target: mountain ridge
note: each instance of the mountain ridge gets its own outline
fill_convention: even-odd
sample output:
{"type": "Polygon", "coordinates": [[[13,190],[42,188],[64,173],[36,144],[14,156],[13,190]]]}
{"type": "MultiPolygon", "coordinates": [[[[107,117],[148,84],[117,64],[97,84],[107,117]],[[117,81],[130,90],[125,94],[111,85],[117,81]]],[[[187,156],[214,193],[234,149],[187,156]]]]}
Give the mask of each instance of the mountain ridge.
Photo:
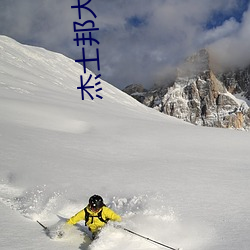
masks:
{"type": "Polygon", "coordinates": [[[138,85],[131,85],[126,87],[123,91],[129,94],[145,105],[168,115],[176,117],[196,125],[215,127],[242,129],[249,129],[250,125],[250,110],[247,103],[248,101],[250,85],[250,67],[244,69],[226,72],[216,72],[211,62],[209,50],[203,49],[188,58],[176,69],[176,77],[171,85],[167,85],[155,86],[149,90],[142,90],[142,86],[138,85]]]}

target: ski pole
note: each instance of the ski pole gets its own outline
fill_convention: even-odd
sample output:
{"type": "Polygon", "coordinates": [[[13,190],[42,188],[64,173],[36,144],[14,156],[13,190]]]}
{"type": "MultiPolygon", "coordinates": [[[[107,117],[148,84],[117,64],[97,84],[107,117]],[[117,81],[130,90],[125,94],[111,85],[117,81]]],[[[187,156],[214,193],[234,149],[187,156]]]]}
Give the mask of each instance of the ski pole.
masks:
{"type": "Polygon", "coordinates": [[[37,223],[43,227],[45,229],[43,230],[48,230],[48,228],[42,224],[42,223],[37,220],[37,223]]]}
{"type": "Polygon", "coordinates": [[[152,242],[167,248],[173,250],[181,250],[178,248],[174,248],[166,245],[162,243],[156,241],[144,236],[130,230],[125,228],[121,228],[124,230],[130,233],[145,239],[152,242]]]}

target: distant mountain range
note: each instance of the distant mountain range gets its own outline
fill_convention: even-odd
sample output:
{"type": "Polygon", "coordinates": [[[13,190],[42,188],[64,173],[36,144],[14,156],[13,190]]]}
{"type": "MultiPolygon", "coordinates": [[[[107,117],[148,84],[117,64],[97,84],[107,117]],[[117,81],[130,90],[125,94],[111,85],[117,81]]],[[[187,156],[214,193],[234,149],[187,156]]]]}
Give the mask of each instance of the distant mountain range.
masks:
{"type": "Polygon", "coordinates": [[[156,85],[148,90],[143,87],[143,85],[133,84],[126,87],[123,91],[132,96],[140,102],[159,111],[197,125],[216,127],[242,129],[249,129],[250,125],[250,110],[249,106],[250,100],[250,64],[248,67],[235,69],[219,70],[212,62],[208,50],[203,49],[185,60],[176,71],[176,77],[172,84],[166,84],[156,85]]]}

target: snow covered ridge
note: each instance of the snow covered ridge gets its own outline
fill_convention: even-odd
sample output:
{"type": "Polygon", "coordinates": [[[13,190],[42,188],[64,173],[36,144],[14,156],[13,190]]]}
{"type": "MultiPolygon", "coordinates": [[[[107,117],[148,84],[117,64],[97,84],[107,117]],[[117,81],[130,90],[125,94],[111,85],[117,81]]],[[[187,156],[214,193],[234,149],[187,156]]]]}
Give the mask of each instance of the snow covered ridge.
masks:
{"type": "MultiPolygon", "coordinates": [[[[49,94],[51,90],[55,88],[58,92],[59,95],[64,94],[75,95],[76,98],[81,97],[81,91],[76,88],[80,86],[80,75],[83,75],[83,81],[86,82],[90,74],[95,75],[91,71],[87,69],[87,73],[83,74],[83,69],[81,65],[61,54],[49,51],[39,47],[23,45],[8,37],[4,36],[0,36],[0,75],[1,73],[0,86],[4,89],[10,90],[14,93],[24,94],[30,98],[34,97],[38,93],[37,97],[49,94]]],[[[101,83],[105,85],[104,92],[104,99],[109,102],[117,102],[129,106],[141,106],[132,99],[105,81],[101,80],[101,83]]]]}
{"type": "Polygon", "coordinates": [[[211,68],[210,63],[210,57],[207,50],[202,50],[190,57],[179,67],[176,79],[170,87],[166,86],[156,87],[150,90],[138,91],[139,85],[133,92],[133,86],[127,87],[124,91],[130,94],[139,101],[148,106],[156,109],[164,113],[181,119],[188,122],[198,125],[213,127],[244,129],[248,130],[250,126],[250,110],[248,104],[250,101],[248,100],[250,91],[250,68],[236,72],[220,74],[215,74],[211,68]],[[237,99],[235,94],[237,94],[237,99]]]}
{"type": "MultiPolygon", "coordinates": [[[[9,120],[13,119],[21,124],[58,131],[62,131],[72,133],[81,133],[89,130],[89,124],[83,119],[70,119],[72,112],[68,107],[68,101],[73,97],[77,102],[81,97],[81,91],[76,88],[80,85],[80,76],[81,74],[86,82],[90,74],[94,75],[91,71],[87,70],[87,74],[83,74],[83,67],[79,64],[75,63],[75,61],[55,52],[51,52],[42,48],[31,46],[23,45],[8,37],[4,36],[0,36],[0,71],[1,105],[0,109],[4,111],[7,107],[10,113],[5,115],[1,118],[9,120]],[[50,99],[51,103],[60,100],[64,100],[65,108],[63,114],[55,105],[51,107],[45,99],[50,99]],[[17,110],[22,106],[22,114],[17,110]],[[39,100],[37,105],[35,99],[39,100]],[[34,107],[29,104],[33,102],[34,107]],[[20,96],[22,100],[20,103],[20,96]]],[[[86,97],[86,100],[81,103],[87,107],[92,102],[93,106],[108,103],[111,105],[120,105],[132,109],[136,107],[146,110],[143,106],[124,93],[101,79],[103,86],[103,98],[102,102],[92,101],[86,97]]]]}

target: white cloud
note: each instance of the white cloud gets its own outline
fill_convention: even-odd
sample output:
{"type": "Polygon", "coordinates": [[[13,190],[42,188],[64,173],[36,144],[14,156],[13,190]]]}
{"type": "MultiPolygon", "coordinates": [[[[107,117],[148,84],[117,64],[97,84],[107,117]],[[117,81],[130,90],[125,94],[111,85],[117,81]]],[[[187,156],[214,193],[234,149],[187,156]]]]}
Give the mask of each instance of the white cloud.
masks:
{"type": "Polygon", "coordinates": [[[204,31],[204,34],[201,34],[200,43],[203,44],[210,44],[215,41],[217,41],[226,37],[231,36],[236,34],[240,27],[240,25],[233,17],[225,21],[222,25],[212,29],[204,31]]]}
{"type": "Polygon", "coordinates": [[[211,44],[210,48],[212,52],[216,55],[216,60],[220,63],[226,66],[247,66],[250,62],[250,57],[249,53],[250,49],[250,8],[245,12],[241,23],[238,24],[238,28],[233,32],[229,35],[221,39],[216,40],[215,42],[211,44]]]}
{"type": "MultiPolygon", "coordinates": [[[[199,49],[212,43],[219,52],[223,46],[231,48],[240,43],[244,49],[248,48],[249,34],[249,19],[246,13],[242,24],[232,18],[212,30],[205,30],[206,25],[216,12],[222,12],[228,15],[240,4],[237,0],[177,0],[135,0],[131,1],[119,0],[92,0],[88,6],[98,15],[95,20],[96,26],[100,28],[96,35],[100,42],[99,46],[102,76],[115,85],[122,88],[131,82],[139,82],[148,85],[154,83],[156,75],[163,79],[167,67],[171,68],[184,58],[199,49]],[[143,25],[132,25],[133,18],[141,20],[143,25]]],[[[81,56],[81,48],[77,47],[74,41],[73,21],[78,21],[77,9],[71,9],[71,5],[77,4],[77,0],[49,0],[39,1],[27,0],[17,1],[1,0],[0,17],[0,33],[8,35],[22,42],[28,42],[69,55],[76,60],[81,56]]],[[[85,21],[93,17],[86,11],[83,16],[85,21]]],[[[90,69],[95,71],[94,67],[90,69]]]]}

